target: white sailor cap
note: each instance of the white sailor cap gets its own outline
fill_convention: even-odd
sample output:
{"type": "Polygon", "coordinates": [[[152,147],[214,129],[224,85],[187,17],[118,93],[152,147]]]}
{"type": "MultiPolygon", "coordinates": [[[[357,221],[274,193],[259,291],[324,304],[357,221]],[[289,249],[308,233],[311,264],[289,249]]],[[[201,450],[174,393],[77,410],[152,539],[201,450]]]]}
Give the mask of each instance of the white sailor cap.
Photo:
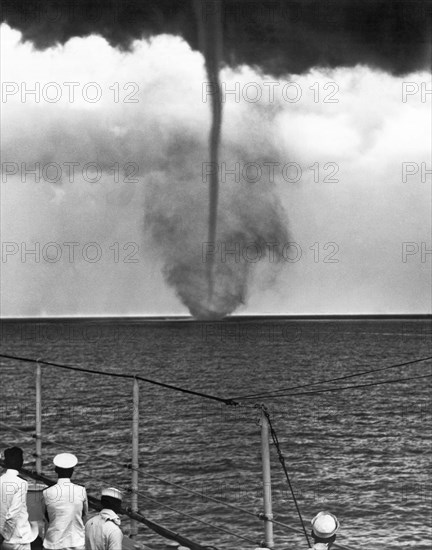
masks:
{"type": "Polygon", "coordinates": [[[102,496],[108,496],[112,498],[115,498],[121,501],[122,499],[122,492],[118,489],[114,488],[110,487],[112,488],[106,488],[102,490],[101,495],[102,496]]]}
{"type": "Polygon", "coordinates": [[[311,521],[313,531],[317,537],[325,539],[331,537],[338,531],[339,527],[339,522],[335,516],[329,512],[323,511],[317,514],[311,521]]]}
{"type": "Polygon", "coordinates": [[[60,468],[67,469],[75,467],[78,462],[78,460],[76,456],[70,453],[60,453],[55,456],[53,460],[54,465],[60,468]]]}

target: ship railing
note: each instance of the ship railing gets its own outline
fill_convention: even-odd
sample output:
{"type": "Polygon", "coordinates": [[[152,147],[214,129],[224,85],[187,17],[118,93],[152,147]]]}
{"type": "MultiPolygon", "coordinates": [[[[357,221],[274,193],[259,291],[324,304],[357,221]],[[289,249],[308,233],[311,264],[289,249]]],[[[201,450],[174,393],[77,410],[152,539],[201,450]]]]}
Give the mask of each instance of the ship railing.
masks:
{"type": "MultiPolygon", "coordinates": [[[[2,358],[28,362],[36,364],[35,381],[35,432],[32,436],[35,440],[35,471],[23,470],[25,474],[36,480],[40,480],[49,485],[55,482],[42,473],[42,444],[49,441],[42,436],[42,365],[73,370],[85,373],[133,379],[132,395],[133,407],[131,427],[132,450],[131,463],[126,465],[109,457],[101,455],[102,459],[108,463],[129,468],[131,472],[131,506],[121,511],[131,519],[131,538],[137,537],[138,523],[145,524],[159,534],[193,550],[216,548],[199,544],[170,530],[147,518],[139,510],[138,497],[202,524],[246,542],[254,547],[274,548],[273,526],[277,525],[299,535],[305,535],[309,548],[310,542],[293,491],[292,495],[297,507],[303,530],[274,519],[272,511],[272,503],[270,461],[270,433],[274,432],[266,406],[247,404],[248,407],[260,410],[263,505],[263,512],[258,513],[173,482],[145,471],[145,475],[167,485],[172,486],[188,494],[192,494],[261,520],[264,524],[264,539],[259,542],[225,527],[209,522],[151,497],[139,490],[139,472],[143,471],[139,464],[139,400],[140,396],[139,385],[140,380],[193,395],[212,399],[230,406],[241,405],[231,399],[226,399],[151,380],[140,376],[109,372],[104,372],[58,364],[38,359],[32,359],[0,354],[2,358]]],[[[5,428],[28,436],[29,432],[9,425],[0,420],[0,425],[5,428]]],[[[58,440],[48,442],[55,443],[59,448],[70,449],[72,443],[58,440]]],[[[97,509],[100,502],[93,497],[89,497],[89,503],[97,509]]],[[[351,550],[346,546],[335,542],[333,547],[342,550],[351,550]]],[[[81,450],[82,455],[95,456],[81,450]]],[[[103,480],[92,475],[93,479],[103,480]]],[[[288,475],[285,469],[289,484],[288,475]]]]}

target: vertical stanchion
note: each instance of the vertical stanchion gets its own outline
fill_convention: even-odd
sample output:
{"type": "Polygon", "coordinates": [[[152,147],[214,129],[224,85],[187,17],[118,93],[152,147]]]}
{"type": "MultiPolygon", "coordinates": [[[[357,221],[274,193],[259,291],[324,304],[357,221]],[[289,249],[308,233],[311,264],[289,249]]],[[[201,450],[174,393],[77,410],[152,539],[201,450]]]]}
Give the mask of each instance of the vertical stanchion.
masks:
{"type": "Polygon", "coordinates": [[[42,408],[41,385],[41,365],[37,362],[36,371],[36,429],[35,438],[36,450],[35,454],[36,460],[36,471],[38,474],[42,474],[42,439],[41,441],[42,433],[42,408]]]}
{"type": "Polygon", "coordinates": [[[269,434],[269,426],[267,418],[262,409],[260,422],[261,428],[261,444],[262,462],[263,484],[263,492],[264,514],[263,512],[265,536],[262,546],[269,548],[273,548],[274,544],[273,535],[273,524],[271,520],[273,519],[272,508],[271,476],[270,463],[269,434]]]}
{"type": "MultiPolygon", "coordinates": [[[[131,490],[132,488],[131,497],[131,508],[133,512],[138,512],[138,479],[139,457],[139,384],[137,379],[135,377],[133,385],[133,408],[132,431],[132,477],[131,490]]],[[[137,535],[138,529],[138,525],[136,521],[132,519],[131,526],[131,536],[133,537],[137,535]]]]}

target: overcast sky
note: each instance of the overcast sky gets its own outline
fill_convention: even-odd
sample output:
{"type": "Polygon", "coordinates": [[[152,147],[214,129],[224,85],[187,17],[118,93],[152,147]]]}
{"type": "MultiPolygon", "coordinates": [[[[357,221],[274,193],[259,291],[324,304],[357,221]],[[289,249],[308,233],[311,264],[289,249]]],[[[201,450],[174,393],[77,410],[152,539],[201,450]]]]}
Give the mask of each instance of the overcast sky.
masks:
{"type": "MultiPolygon", "coordinates": [[[[20,40],[20,32],[2,24],[3,94],[2,100],[3,168],[1,188],[2,216],[2,316],[77,315],[153,315],[188,314],[188,310],[162,275],[173,254],[178,262],[194,246],[194,257],[203,263],[202,246],[206,241],[207,189],[206,170],[210,108],[203,57],[179,37],[164,35],[135,41],[131,51],[123,53],[98,36],[73,39],[40,52],[20,40]],[[164,221],[163,243],[145,220],[153,208],[164,221]],[[22,93],[36,88],[36,95],[22,93]],[[36,168],[37,175],[23,172],[36,168]],[[36,254],[22,254],[36,248],[36,254]]],[[[431,176],[431,116],[431,72],[417,71],[399,77],[366,65],[330,69],[310,68],[301,73],[275,76],[243,64],[220,72],[225,95],[220,169],[235,170],[222,176],[219,261],[236,262],[235,255],[220,256],[240,243],[240,263],[247,263],[246,303],[235,312],[249,314],[428,313],[431,306],[431,176]],[[244,238],[237,238],[240,226],[252,244],[255,232],[270,238],[286,257],[276,265],[268,252],[255,262],[257,249],[244,250],[244,238]],[[275,215],[283,226],[275,238],[269,227],[269,216],[275,215]]]]}

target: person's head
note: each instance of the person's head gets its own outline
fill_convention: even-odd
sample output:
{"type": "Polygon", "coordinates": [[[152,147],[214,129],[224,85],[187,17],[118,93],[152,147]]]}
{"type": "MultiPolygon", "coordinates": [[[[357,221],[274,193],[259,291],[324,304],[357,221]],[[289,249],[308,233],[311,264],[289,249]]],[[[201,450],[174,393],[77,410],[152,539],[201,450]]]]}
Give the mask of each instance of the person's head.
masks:
{"type": "Polygon", "coordinates": [[[55,469],[56,475],[57,473],[58,478],[69,478],[69,480],[72,476],[74,471],[74,468],[61,468],[56,466],[55,469]]]}
{"type": "Polygon", "coordinates": [[[61,453],[54,457],[53,461],[58,478],[71,478],[74,472],[74,468],[78,462],[76,456],[70,453],[61,453]]]}
{"type": "Polygon", "coordinates": [[[330,549],[336,539],[336,534],[339,529],[339,522],[335,516],[329,512],[323,511],[317,514],[311,521],[312,529],[311,535],[315,544],[323,544],[327,545],[327,549],[330,549]]]}
{"type": "Polygon", "coordinates": [[[119,513],[121,508],[122,499],[122,495],[121,491],[115,488],[107,488],[102,490],[101,495],[101,503],[104,508],[109,509],[115,512],[115,513],[119,513]]]}
{"type": "Polygon", "coordinates": [[[7,469],[11,469],[20,470],[23,465],[23,452],[21,448],[15,446],[10,448],[5,449],[4,453],[4,457],[5,465],[7,469]]]}

